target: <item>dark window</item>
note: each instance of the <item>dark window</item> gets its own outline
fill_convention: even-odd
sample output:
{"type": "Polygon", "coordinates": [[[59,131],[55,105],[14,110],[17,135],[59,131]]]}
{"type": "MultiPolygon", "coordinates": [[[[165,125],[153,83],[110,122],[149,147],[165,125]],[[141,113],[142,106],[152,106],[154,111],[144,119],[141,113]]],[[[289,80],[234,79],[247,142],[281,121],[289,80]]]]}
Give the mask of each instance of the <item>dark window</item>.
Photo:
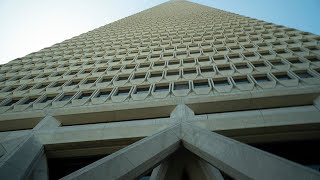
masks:
{"type": "Polygon", "coordinates": [[[254,67],[258,68],[259,67],[265,67],[267,66],[263,63],[265,62],[255,62],[257,63],[252,63],[254,67]]]}
{"type": "Polygon", "coordinates": [[[33,102],[38,98],[29,98],[28,100],[21,104],[28,104],[33,102]]]}
{"type": "Polygon", "coordinates": [[[65,82],[58,82],[53,86],[51,87],[58,87],[62,86],[65,82]]]}
{"type": "Polygon", "coordinates": [[[72,86],[76,85],[81,81],[73,81],[69,84],[68,85],[68,86],[72,86]]]}
{"type": "Polygon", "coordinates": [[[54,96],[48,96],[41,101],[38,103],[44,103],[52,100],[56,97],[54,96]]]}
{"type": "Polygon", "coordinates": [[[249,84],[250,82],[247,78],[243,77],[245,78],[233,78],[235,82],[235,83],[239,85],[240,84],[249,84]]]}
{"type": "Polygon", "coordinates": [[[129,76],[119,76],[117,80],[117,81],[128,80],[129,76]]]}
{"type": "Polygon", "coordinates": [[[155,65],[153,66],[164,66],[165,63],[163,62],[158,62],[153,64],[155,65]]]}
{"type": "Polygon", "coordinates": [[[38,87],[36,88],[38,89],[42,89],[48,86],[48,84],[42,84],[38,87]]]}
{"type": "Polygon", "coordinates": [[[198,61],[201,62],[210,62],[210,61],[209,57],[201,57],[203,58],[198,58],[198,61]]]}
{"type": "Polygon", "coordinates": [[[312,75],[307,72],[309,71],[296,71],[298,72],[293,72],[301,78],[312,78],[313,76],[312,75]]]}
{"type": "Polygon", "coordinates": [[[275,74],[275,77],[279,80],[288,80],[293,79],[291,77],[286,74],[275,74]]]}
{"type": "Polygon", "coordinates": [[[167,84],[165,85],[156,85],[155,88],[154,92],[159,92],[168,91],[169,89],[169,85],[167,84]]]}
{"type": "Polygon", "coordinates": [[[144,79],[145,78],[145,74],[135,74],[134,79],[144,79]]]}
{"type": "Polygon", "coordinates": [[[162,77],[162,72],[153,72],[150,74],[150,78],[157,77],[162,77]]]}
{"type": "Polygon", "coordinates": [[[261,76],[257,76],[253,78],[259,83],[267,82],[272,81],[266,76],[268,75],[265,75],[261,76]]]}
{"type": "Polygon", "coordinates": [[[140,64],[139,68],[148,68],[150,65],[151,64],[140,64]]]}
{"type": "Polygon", "coordinates": [[[179,75],[179,71],[168,71],[166,75],[168,76],[179,75]]]}
{"type": "Polygon", "coordinates": [[[99,93],[97,97],[107,98],[110,94],[112,92],[108,91],[103,91],[99,92],[99,93]]]}
{"type": "Polygon", "coordinates": [[[194,84],[194,88],[208,88],[209,86],[208,81],[194,81],[193,84],[194,84]]]}
{"type": "Polygon", "coordinates": [[[248,68],[247,64],[235,64],[236,68],[239,69],[248,69],[248,68]]]}
{"type": "Polygon", "coordinates": [[[174,90],[180,90],[189,89],[189,84],[187,83],[175,83],[174,88],[174,90]]]}
{"type": "Polygon", "coordinates": [[[86,81],[85,84],[92,84],[97,80],[95,79],[90,79],[86,81]]]}
{"type": "Polygon", "coordinates": [[[183,70],[184,74],[197,74],[197,70],[195,69],[186,69],[188,70],[185,69],[183,70]]]}
{"type": "Polygon", "coordinates": [[[274,61],[269,61],[273,66],[277,66],[284,65],[284,63],[280,60],[272,60],[274,61]]]}
{"type": "Polygon", "coordinates": [[[12,99],[11,101],[4,105],[6,106],[10,106],[14,104],[20,100],[21,99],[12,99]]]}
{"type": "Polygon", "coordinates": [[[213,67],[201,67],[200,69],[202,73],[210,72],[214,72],[213,67]]]}
{"type": "Polygon", "coordinates": [[[128,95],[128,94],[130,91],[130,89],[119,89],[115,95],[118,96],[128,95]]]}
{"type": "Polygon", "coordinates": [[[219,71],[223,71],[232,70],[230,66],[218,66],[219,71]]]}
{"type": "Polygon", "coordinates": [[[135,90],[135,94],[137,94],[148,93],[150,88],[151,87],[137,87],[136,92],[135,90]]]}
{"type": "Polygon", "coordinates": [[[113,79],[109,77],[104,77],[106,78],[102,78],[102,81],[101,79],[100,83],[104,83],[109,82],[113,79]]]}
{"type": "Polygon", "coordinates": [[[74,96],[72,95],[65,95],[59,100],[62,101],[66,101],[72,98],[74,96]]]}
{"type": "Polygon", "coordinates": [[[214,86],[225,86],[229,85],[229,83],[227,79],[213,79],[214,86]]]}
{"type": "Polygon", "coordinates": [[[92,93],[91,92],[89,93],[83,93],[77,98],[80,99],[88,99],[90,97],[92,93]]]}

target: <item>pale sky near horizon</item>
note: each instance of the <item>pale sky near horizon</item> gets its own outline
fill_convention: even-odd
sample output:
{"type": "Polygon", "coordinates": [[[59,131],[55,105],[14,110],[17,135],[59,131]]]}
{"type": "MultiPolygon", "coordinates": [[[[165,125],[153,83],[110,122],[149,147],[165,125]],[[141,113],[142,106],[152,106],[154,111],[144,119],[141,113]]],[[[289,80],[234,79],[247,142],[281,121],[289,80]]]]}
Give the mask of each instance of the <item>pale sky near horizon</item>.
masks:
{"type": "MultiPolygon", "coordinates": [[[[167,1],[165,0],[93,0],[16,0],[0,0],[0,65],[15,59],[73,37],[109,23],[136,13],[167,1]]],[[[320,10],[320,0],[269,0],[265,1],[251,0],[191,0],[191,1],[243,15],[286,26],[317,34],[320,35],[320,22],[318,18],[320,10]]]]}

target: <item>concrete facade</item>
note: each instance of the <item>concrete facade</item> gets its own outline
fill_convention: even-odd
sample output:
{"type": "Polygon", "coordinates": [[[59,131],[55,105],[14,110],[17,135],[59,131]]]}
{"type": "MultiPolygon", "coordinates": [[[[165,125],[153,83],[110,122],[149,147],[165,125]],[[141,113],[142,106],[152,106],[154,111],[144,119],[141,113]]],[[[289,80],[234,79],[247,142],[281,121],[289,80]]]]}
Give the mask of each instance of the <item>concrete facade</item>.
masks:
{"type": "Polygon", "coordinates": [[[192,179],[223,179],[228,176],[237,179],[319,179],[318,172],[244,144],[315,140],[320,140],[320,37],[309,33],[185,1],[171,1],[101,27],[33,53],[0,66],[0,179],[49,179],[48,159],[109,155],[63,178],[64,179],[134,179],[150,174],[150,179],[177,179],[185,177],[192,179]]]}

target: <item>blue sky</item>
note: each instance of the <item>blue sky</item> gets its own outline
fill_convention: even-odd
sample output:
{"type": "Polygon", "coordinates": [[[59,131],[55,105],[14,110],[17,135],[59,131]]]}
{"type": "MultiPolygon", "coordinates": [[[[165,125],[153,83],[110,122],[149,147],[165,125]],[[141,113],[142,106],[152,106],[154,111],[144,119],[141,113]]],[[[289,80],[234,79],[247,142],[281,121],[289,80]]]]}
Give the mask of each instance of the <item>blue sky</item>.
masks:
{"type": "MultiPolygon", "coordinates": [[[[70,38],[98,27],[130,15],[164,2],[166,0],[66,0],[0,0],[0,65],[16,58],[21,57],[33,52],[70,38]]],[[[287,26],[314,33],[320,35],[320,19],[319,21],[320,4],[320,0],[267,0],[263,1],[253,0],[193,0],[191,1],[243,15],[287,26]]]]}

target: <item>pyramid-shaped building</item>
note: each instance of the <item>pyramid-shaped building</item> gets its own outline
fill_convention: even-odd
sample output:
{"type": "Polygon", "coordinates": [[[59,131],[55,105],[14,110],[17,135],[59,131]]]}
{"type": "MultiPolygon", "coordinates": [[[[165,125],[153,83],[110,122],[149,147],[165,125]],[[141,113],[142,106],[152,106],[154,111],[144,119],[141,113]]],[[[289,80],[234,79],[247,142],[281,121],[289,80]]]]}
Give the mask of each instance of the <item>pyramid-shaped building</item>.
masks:
{"type": "Polygon", "coordinates": [[[319,179],[320,159],[319,155],[320,129],[320,37],[310,33],[216,9],[187,1],[176,0],[170,1],[27,55],[0,66],[0,179],[138,179],[319,179]]]}

